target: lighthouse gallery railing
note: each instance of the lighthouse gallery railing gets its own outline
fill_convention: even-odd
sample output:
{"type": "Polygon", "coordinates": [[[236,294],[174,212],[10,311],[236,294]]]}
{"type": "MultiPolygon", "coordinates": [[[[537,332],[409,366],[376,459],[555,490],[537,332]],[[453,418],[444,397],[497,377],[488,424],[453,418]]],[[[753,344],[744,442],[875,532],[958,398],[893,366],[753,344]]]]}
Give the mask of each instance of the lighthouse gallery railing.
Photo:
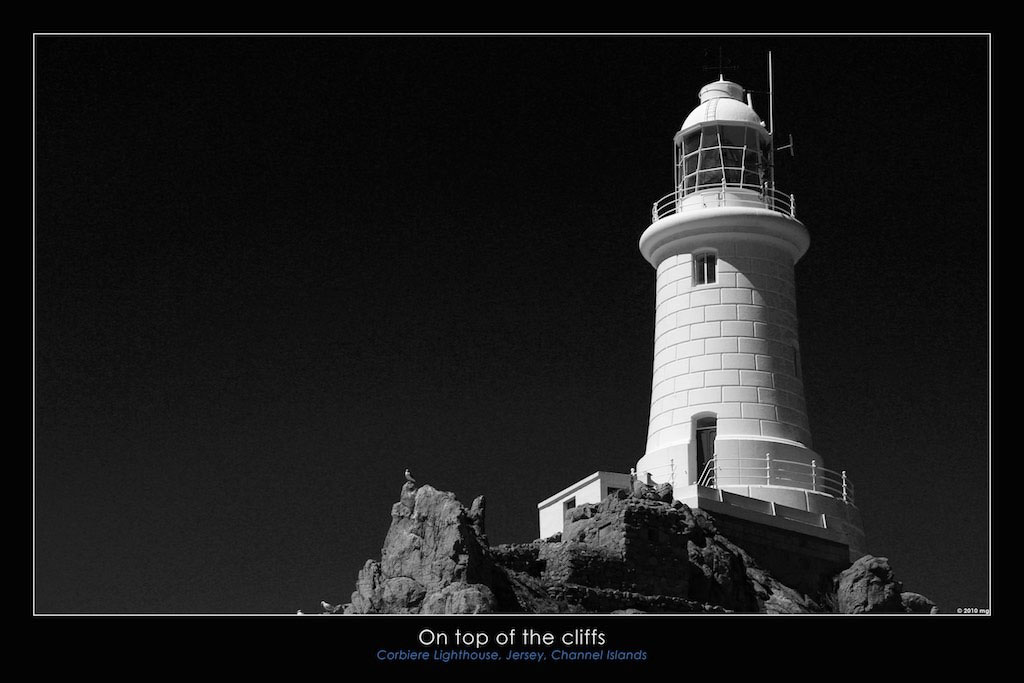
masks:
{"type": "Polygon", "coordinates": [[[850,504],[854,504],[853,486],[845,471],[838,472],[816,465],[815,461],[808,463],[776,459],[767,455],[763,458],[713,458],[708,461],[697,483],[703,487],[718,488],[719,480],[739,479],[736,485],[759,485],[800,488],[826,494],[850,504]]]}
{"type": "Polygon", "coordinates": [[[766,209],[795,219],[795,196],[786,194],[769,187],[735,183],[717,183],[677,190],[654,202],[652,210],[652,222],[677,213],[706,208],[731,207],[746,207],[766,209]]]}

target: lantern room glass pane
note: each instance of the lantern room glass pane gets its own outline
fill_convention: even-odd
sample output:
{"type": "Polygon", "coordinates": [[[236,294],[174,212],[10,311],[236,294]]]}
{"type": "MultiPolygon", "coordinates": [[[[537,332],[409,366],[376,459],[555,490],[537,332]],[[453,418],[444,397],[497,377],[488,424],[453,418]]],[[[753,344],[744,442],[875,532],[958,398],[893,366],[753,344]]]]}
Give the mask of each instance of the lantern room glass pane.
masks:
{"type": "Polygon", "coordinates": [[[718,168],[710,171],[702,171],[698,173],[698,187],[714,185],[721,185],[723,176],[722,168],[718,168]]]}
{"type": "Polygon", "coordinates": [[[737,168],[735,169],[726,169],[725,171],[726,183],[733,185],[737,185],[740,184],[742,171],[737,168]]]}
{"type": "Polygon", "coordinates": [[[708,169],[717,167],[721,167],[722,163],[721,151],[717,148],[711,149],[702,149],[700,153],[700,169],[708,169]]]}
{"type": "Polygon", "coordinates": [[[740,126],[721,126],[721,145],[726,146],[744,147],[745,128],[740,126]]]}
{"type": "Polygon", "coordinates": [[[697,168],[698,155],[695,153],[685,157],[685,161],[684,168],[687,174],[694,172],[697,168]]]}
{"type": "Polygon", "coordinates": [[[736,148],[722,148],[722,153],[723,165],[727,167],[740,168],[743,161],[743,150],[736,148]]]}
{"type": "Polygon", "coordinates": [[[761,162],[759,153],[756,149],[747,149],[744,153],[744,167],[748,170],[755,170],[759,167],[761,162]]]}
{"type": "Polygon", "coordinates": [[[697,151],[699,144],[699,130],[686,135],[683,139],[684,154],[688,154],[697,151]]]}
{"type": "Polygon", "coordinates": [[[719,145],[719,141],[718,126],[712,125],[713,126],[708,126],[702,129],[702,138],[701,147],[705,148],[719,145]]]}
{"type": "Polygon", "coordinates": [[[756,187],[760,187],[761,183],[759,175],[755,172],[754,172],[748,170],[743,173],[743,185],[751,185],[756,187]]]}

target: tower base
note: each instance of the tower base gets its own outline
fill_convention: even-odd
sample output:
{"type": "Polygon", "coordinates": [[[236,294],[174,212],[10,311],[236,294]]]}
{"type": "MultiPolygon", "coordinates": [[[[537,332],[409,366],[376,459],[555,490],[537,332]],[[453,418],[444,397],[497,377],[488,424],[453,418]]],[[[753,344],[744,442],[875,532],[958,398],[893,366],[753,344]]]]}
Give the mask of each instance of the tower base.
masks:
{"type": "MultiPolygon", "coordinates": [[[[782,582],[812,597],[828,592],[829,579],[865,554],[865,538],[859,520],[859,513],[854,506],[824,495],[779,487],[735,487],[731,490],[689,485],[673,489],[673,498],[695,510],[703,510],[711,514],[719,531],[727,538],[743,549],[761,566],[782,582]],[[793,500],[806,499],[798,508],[778,501],[790,501],[790,493],[799,495],[793,500]]],[[[581,503],[596,503],[617,489],[629,489],[630,475],[602,471],[596,472],[538,504],[542,539],[563,532],[567,510],[581,503]]]]}
{"type": "Polygon", "coordinates": [[[719,513],[714,515],[715,526],[724,536],[747,552],[757,563],[784,584],[814,598],[830,591],[831,578],[851,565],[849,546],[840,543],[719,513]]]}

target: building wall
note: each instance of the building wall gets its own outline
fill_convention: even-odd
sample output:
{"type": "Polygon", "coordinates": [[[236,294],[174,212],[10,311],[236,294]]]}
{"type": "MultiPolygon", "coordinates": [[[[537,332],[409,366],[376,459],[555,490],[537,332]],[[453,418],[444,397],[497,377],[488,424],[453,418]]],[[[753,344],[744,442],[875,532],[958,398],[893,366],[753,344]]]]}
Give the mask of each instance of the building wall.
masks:
{"type": "Polygon", "coordinates": [[[752,237],[709,235],[701,244],[717,254],[717,282],[705,285],[693,285],[693,253],[670,256],[658,265],[657,284],[654,370],[647,453],[692,440],[691,419],[704,413],[717,415],[718,437],[747,437],[794,442],[796,447],[811,445],[803,388],[793,353],[799,344],[792,254],[752,237]]]}
{"type": "Polygon", "coordinates": [[[731,541],[741,547],[763,567],[768,570],[783,583],[812,596],[827,592],[830,578],[850,565],[850,551],[847,545],[716,513],[714,517],[717,529],[731,541]]]}
{"type": "Polygon", "coordinates": [[[565,503],[573,498],[576,505],[587,503],[598,503],[608,494],[609,488],[628,489],[631,481],[628,474],[600,471],[567,488],[556,498],[544,504],[538,506],[540,533],[539,539],[548,538],[564,530],[565,503]]]}

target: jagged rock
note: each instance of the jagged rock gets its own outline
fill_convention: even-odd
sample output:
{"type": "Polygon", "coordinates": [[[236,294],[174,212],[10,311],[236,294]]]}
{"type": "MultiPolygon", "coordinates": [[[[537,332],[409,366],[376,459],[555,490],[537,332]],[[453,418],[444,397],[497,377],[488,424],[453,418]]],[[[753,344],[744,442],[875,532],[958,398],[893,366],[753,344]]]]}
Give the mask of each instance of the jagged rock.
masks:
{"type": "Polygon", "coordinates": [[[493,579],[493,562],[482,536],[484,507],[482,498],[475,500],[473,510],[467,511],[452,493],[439,491],[428,485],[417,486],[408,481],[402,488],[401,500],[392,507],[392,523],[387,533],[379,562],[369,561],[360,572],[351,601],[350,613],[416,613],[427,610],[462,610],[466,612],[493,611],[494,598],[489,586],[493,579]]]}
{"type": "Polygon", "coordinates": [[[482,494],[473,500],[468,514],[471,524],[484,545],[486,545],[485,520],[485,499],[482,494]]]}
{"type": "Polygon", "coordinates": [[[504,611],[515,611],[525,613],[560,613],[570,611],[568,603],[555,600],[548,592],[549,583],[539,577],[504,568],[504,576],[508,590],[508,594],[514,607],[504,611]]]}
{"type": "Polygon", "coordinates": [[[476,584],[453,583],[436,592],[429,595],[423,602],[420,614],[470,614],[491,613],[495,611],[497,601],[491,590],[486,585],[476,584]]]}
{"type": "Polygon", "coordinates": [[[355,591],[351,594],[351,611],[358,614],[375,613],[382,611],[381,588],[382,580],[380,564],[373,560],[368,560],[358,574],[355,591]]]}
{"type": "Polygon", "coordinates": [[[414,482],[406,482],[402,488],[400,498],[400,503],[410,511],[412,510],[415,505],[415,501],[417,486],[414,482]]]}
{"type": "Polygon", "coordinates": [[[902,592],[901,597],[902,603],[905,611],[909,613],[915,613],[934,614],[938,613],[938,609],[934,602],[922,595],[912,592],[902,592]]]}
{"type": "Polygon", "coordinates": [[[468,511],[451,493],[407,484],[392,509],[392,518],[379,561],[369,560],[359,573],[352,599],[338,611],[348,614],[383,613],[452,614],[493,613],[652,613],[753,612],[780,614],[824,612],[921,612],[934,610],[934,603],[914,593],[903,593],[885,558],[865,556],[834,578],[834,592],[811,597],[780,582],[743,550],[719,532],[711,515],[671,499],[671,488],[644,486],[644,497],[612,495],[596,504],[581,504],[566,513],[564,533],[537,541],[488,547],[485,536],[484,497],[476,498],[468,511]]]}
{"type": "MultiPolygon", "coordinates": [[[[813,600],[775,580],[741,549],[719,534],[706,511],[693,511],[685,505],[639,498],[609,496],[597,504],[582,504],[567,516],[561,542],[508,545],[491,548],[499,565],[538,578],[549,586],[549,597],[555,597],[561,611],[610,611],[633,608],[651,612],[681,612],[710,611],[702,606],[735,611],[785,613],[822,611],[813,600]]],[[[524,611],[533,611],[535,606],[520,604],[524,611]]]]}
{"type": "MultiPolygon", "coordinates": [[[[570,523],[589,518],[593,516],[595,511],[594,505],[590,504],[583,504],[569,509],[566,513],[566,523],[570,523]]],[[[565,534],[563,530],[563,538],[565,534]]]]}
{"type": "Polygon", "coordinates": [[[669,483],[665,483],[656,487],[654,492],[657,500],[671,504],[673,501],[673,486],[669,483]]]}
{"type": "MultiPolygon", "coordinates": [[[[783,584],[757,565],[745,552],[733,546],[739,553],[745,556],[746,574],[755,592],[759,606],[759,610],[771,614],[786,614],[813,613],[823,611],[822,607],[809,597],[783,584]]],[[[732,546],[730,542],[724,541],[727,545],[732,546]]]]}
{"type": "Polygon", "coordinates": [[[412,578],[401,576],[385,580],[382,585],[381,596],[381,603],[385,605],[394,606],[397,613],[415,613],[424,600],[427,592],[424,586],[412,578]]]}
{"type": "Polygon", "coordinates": [[[901,596],[902,584],[895,579],[887,558],[864,555],[836,577],[836,603],[838,611],[845,614],[876,613],[900,613],[905,612],[901,596]]]}

